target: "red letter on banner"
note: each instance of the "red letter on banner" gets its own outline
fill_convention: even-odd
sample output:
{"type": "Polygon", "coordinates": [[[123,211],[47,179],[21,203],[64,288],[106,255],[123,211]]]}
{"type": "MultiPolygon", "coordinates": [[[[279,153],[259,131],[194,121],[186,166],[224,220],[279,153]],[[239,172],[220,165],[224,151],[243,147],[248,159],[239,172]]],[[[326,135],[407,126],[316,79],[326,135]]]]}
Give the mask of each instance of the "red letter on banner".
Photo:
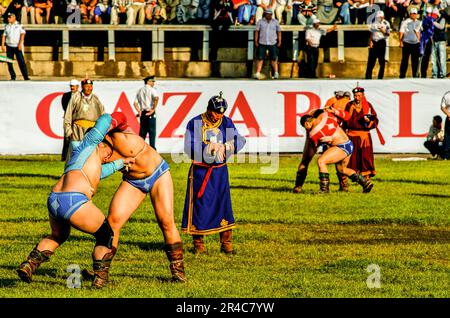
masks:
{"type": "Polygon", "coordinates": [[[50,108],[52,103],[54,99],[65,93],[62,92],[56,92],[58,93],[53,93],[46,96],[40,101],[36,110],[36,118],[37,124],[41,131],[47,136],[51,138],[60,139],[64,138],[55,134],[52,130],[50,126],[50,108]]]}
{"type": "Polygon", "coordinates": [[[395,92],[394,90],[393,94],[398,94],[399,98],[399,133],[392,137],[425,137],[428,133],[418,134],[414,134],[412,131],[412,95],[418,93],[417,91],[407,91],[401,92],[399,91],[395,92]]]}
{"type": "Polygon", "coordinates": [[[297,118],[311,111],[311,110],[320,108],[321,102],[320,98],[317,94],[310,92],[304,92],[277,92],[284,96],[285,102],[285,110],[284,115],[285,123],[284,121],[285,131],[280,137],[303,137],[303,135],[297,134],[297,127],[298,123],[297,118]],[[297,95],[304,95],[309,99],[310,103],[308,108],[305,112],[301,113],[297,113],[297,102],[296,104],[297,95]]]}
{"type": "Polygon", "coordinates": [[[246,125],[250,132],[250,134],[244,137],[265,137],[261,130],[259,125],[242,91],[239,91],[238,95],[234,104],[231,110],[229,117],[232,118],[237,108],[239,108],[243,120],[233,120],[234,124],[238,124],[243,123],[246,125]]]}
{"type": "Polygon", "coordinates": [[[115,108],[113,112],[119,111],[123,112],[127,119],[127,123],[132,129],[135,133],[139,134],[140,127],[132,107],[131,106],[127,98],[126,93],[122,92],[117,103],[115,108]]]}
{"type": "Polygon", "coordinates": [[[163,98],[162,105],[164,106],[168,99],[173,96],[186,96],[176,111],[173,116],[169,121],[166,126],[162,131],[159,137],[163,138],[167,138],[176,137],[183,138],[183,135],[174,135],[174,132],[178,129],[185,118],[197,101],[201,94],[200,92],[196,92],[188,93],[184,92],[180,93],[179,91],[175,93],[164,93],[163,98]]]}

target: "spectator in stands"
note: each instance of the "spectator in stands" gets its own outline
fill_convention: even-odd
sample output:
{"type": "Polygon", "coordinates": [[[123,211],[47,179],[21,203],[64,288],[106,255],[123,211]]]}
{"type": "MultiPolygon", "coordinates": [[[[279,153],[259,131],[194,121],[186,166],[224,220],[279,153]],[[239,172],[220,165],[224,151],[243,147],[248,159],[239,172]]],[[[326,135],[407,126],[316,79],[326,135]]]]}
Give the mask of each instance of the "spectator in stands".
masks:
{"type": "Polygon", "coordinates": [[[433,117],[432,125],[430,127],[429,132],[424,143],[424,147],[429,150],[431,154],[433,159],[443,158],[443,152],[444,130],[442,126],[442,117],[438,115],[433,117]]]}
{"type": "Polygon", "coordinates": [[[22,7],[21,14],[21,24],[35,24],[35,15],[34,0],[24,0],[24,6],[22,7]]]}
{"type": "Polygon", "coordinates": [[[274,72],[272,78],[273,79],[279,79],[278,64],[278,49],[281,45],[281,29],[279,23],[276,19],[273,19],[273,9],[266,9],[264,13],[264,18],[258,21],[256,25],[255,40],[256,53],[257,55],[255,79],[260,79],[260,75],[267,50],[269,53],[269,57],[274,72]]]}
{"type": "Polygon", "coordinates": [[[297,24],[299,23],[298,18],[299,13],[300,15],[300,10],[301,4],[305,1],[303,0],[292,0],[292,17],[291,24],[297,24]]]}
{"type": "Polygon", "coordinates": [[[443,14],[442,16],[436,7],[431,14],[435,17],[434,25],[434,29],[432,45],[432,53],[431,57],[432,69],[432,78],[446,78],[447,71],[446,62],[447,57],[446,50],[447,43],[446,20],[443,14]]]}
{"type": "Polygon", "coordinates": [[[333,23],[336,19],[338,11],[339,11],[337,7],[334,6],[333,0],[317,0],[317,11],[316,16],[318,20],[320,20],[321,23],[326,24],[333,24],[333,23]]]}
{"type": "Polygon", "coordinates": [[[176,21],[176,13],[177,7],[180,3],[180,0],[159,0],[159,4],[161,8],[161,17],[163,21],[162,23],[171,23],[175,21],[176,21]]]}
{"type": "Polygon", "coordinates": [[[336,24],[326,30],[324,29],[319,29],[321,21],[318,19],[313,19],[313,27],[306,30],[305,38],[307,46],[306,52],[307,54],[307,62],[309,69],[309,73],[306,77],[313,78],[317,78],[316,69],[318,64],[319,50],[320,43],[321,37],[325,35],[330,32],[335,31],[337,28],[336,24]]]}
{"type": "Polygon", "coordinates": [[[338,14],[337,23],[346,25],[351,24],[350,7],[350,3],[346,0],[338,0],[334,2],[334,5],[339,9],[338,14]]]}
{"type": "Polygon", "coordinates": [[[6,17],[8,12],[14,13],[19,23],[21,22],[21,11],[24,4],[23,0],[13,0],[9,5],[6,11],[5,15],[6,17]]]}
{"type": "MultiPolygon", "coordinates": [[[[28,73],[23,54],[24,42],[25,34],[26,32],[23,28],[17,21],[15,14],[10,12],[7,15],[8,24],[5,27],[2,37],[1,44],[1,48],[2,52],[6,52],[8,58],[13,59],[15,55],[22,74],[25,80],[29,80],[28,73]]],[[[13,63],[8,63],[8,69],[12,80],[16,80],[16,74],[13,67],[13,63]]]]}
{"type": "Polygon", "coordinates": [[[35,14],[35,18],[36,24],[43,24],[43,19],[42,17],[44,13],[45,15],[47,25],[49,22],[50,24],[50,18],[51,10],[53,5],[51,0],[34,0],[35,14]]]}
{"type": "Polygon", "coordinates": [[[8,8],[8,7],[12,1],[13,0],[0,0],[0,17],[2,17],[4,23],[7,23],[7,18],[4,17],[7,17],[6,12],[8,8]]]}
{"type": "Polygon", "coordinates": [[[138,23],[139,25],[143,25],[145,21],[145,0],[130,0],[130,6],[127,11],[127,25],[131,25],[136,24],[136,18],[138,18],[138,23]]]}
{"type": "Polygon", "coordinates": [[[210,20],[211,6],[211,0],[199,0],[199,4],[197,10],[196,19],[197,17],[197,23],[202,24],[208,24],[209,20],[210,20]]]}
{"type": "Polygon", "coordinates": [[[275,9],[276,5],[276,0],[256,0],[257,6],[258,6],[256,12],[255,19],[255,23],[256,23],[260,20],[261,20],[264,14],[265,10],[270,9],[273,11],[275,9]]]}
{"type": "Polygon", "coordinates": [[[427,70],[429,66],[429,62],[432,50],[432,40],[434,32],[434,23],[435,19],[432,16],[432,7],[428,7],[426,10],[426,13],[422,21],[422,28],[420,40],[420,74],[421,78],[427,78],[427,70]]]}
{"type": "Polygon", "coordinates": [[[450,91],[443,96],[441,103],[441,108],[442,112],[446,115],[445,122],[444,138],[443,149],[443,154],[442,158],[445,160],[449,160],[450,158],[450,91]]]}
{"type": "Polygon", "coordinates": [[[255,23],[256,10],[257,10],[256,0],[242,0],[244,1],[236,0],[240,2],[236,3],[233,8],[238,11],[237,12],[237,16],[235,20],[235,25],[246,24],[251,25],[255,23]]]}
{"type": "Polygon", "coordinates": [[[406,16],[407,12],[407,7],[409,4],[410,0],[388,0],[387,5],[386,12],[386,17],[389,22],[390,22],[392,30],[398,30],[401,23],[406,16]]]}
{"type": "Polygon", "coordinates": [[[95,13],[94,15],[94,13],[96,6],[97,8],[98,0],[81,0],[80,7],[80,11],[82,19],[82,23],[89,24],[91,24],[94,20],[95,13]]]}
{"type": "Polygon", "coordinates": [[[52,10],[53,15],[55,24],[61,24],[66,22],[67,14],[67,1],[65,0],[52,0],[53,5],[52,10]]]}
{"type": "Polygon", "coordinates": [[[180,4],[177,7],[177,22],[181,24],[185,24],[187,23],[194,22],[196,17],[196,15],[198,8],[199,0],[180,0],[180,4]]]}
{"type": "Polygon", "coordinates": [[[276,0],[275,12],[275,16],[281,25],[287,24],[291,24],[292,18],[292,0],[276,0]],[[286,18],[282,18],[284,13],[286,18]]]}
{"type": "Polygon", "coordinates": [[[147,0],[144,8],[145,16],[146,20],[153,24],[158,24],[162,23],[161,10],[161,8],[157,0],[147,0]]]}
{"type": "MultiPolygon", "coordinates": [[[[64,113],[64,115],[66,111],[69,103],[73,95],[80,94],[79,87],[79,81],[75,79],[72,79],[69,84],[71,90],[63,94],[61,99],[61,103],[64,113]]],[[[61,161],[65,161],[66,159],[69,143],[70,142],[68,136],[65,135],[64,138],[63,147],[61,157],[61,161]]]]}
{"type": "Polygon", "coordinates": [[[96,24],[101,24],[110,23],[112,6],[111,5],[111,0],[99,0],[99,2],[94,10],[94,20],[96,24]]]}
{"type": "MultiPolygon", "coordinates": [[[[214,66],[216,65],[218,50],[224,36],[224,32],[228,31],[229,27],[233,24],[233,18],[232,14],[233,6],[231,0],[213,0],[212,5],[213,14],[212,17],[211,26],[212,30],[210,38],[210,51],[209,58],[211,62],[212,60],[214,66]]],[[[216,72],[213,67],[213,73],[215,76],[216,72]]]]}
{"type": "Polygon", "coordinates": [[[367,10],[369,6],[369,0],[347,0],[350,5],[350,17],[352,24],[365,24],[367,19],[367,10]]]}
{"type": "Polygon", "coordinates": [[[372,72],[375,65],[377,58],[380,65],[378,75],[378,79],[383,79],[384,75],[386,46],[390,33],[390,25],[388,21],[384,19],[384,11],[377,11],[376,16],[377,18],[375,22],[370,25],[370,29],[371,33],[370,38],[370,44],[368,61],[367,65],[365,79],[372,79],[372,72]]]}
{"type": "MultiPolygon", "coordinates": [[[[383,11],[384,12],[386,8],[386,3],[389,1],[383,0],[371,0],[370,2],[373,7],[372,10],[373,10],[372,13],[373,14],[377,15],[375,14],[379,11],[383,11]],[[376,12],[373,12],[374,11],[376,12]]],[[[376,16],[375,17],[376,19],[376,16]]]]}
{"type": "Polygon", "coordinates": [[[402,49],[402,58],[400,68],[400,78],[405,78],[407,70],[410,57],[411,57],[412,77],[418,77],[418,67],[420,52],[420,33],[422,28],[421,25],[421,21],[416,18],[418,13],[416,8],[412,8],[410,14],[410,18],[409,18],[402,22],[399,33],[400,46],[402,49]]]}
{"type": "Polygon", "coordinates": [[[298,19],[299,24],[304,26],[307,25],[313,25],[312,21],[316,18],[317,6],[313,4],[311,0],[304,0],[303,2],[299,4],[299,10],[300,10],[297,16],[297,21],[298,19]]]}
{"type": "Polygon", "coordinates": [[[116,25],[118,25],[120,21],[120,17],[123,16],[128,16],[128,12],[130,5],[131,5],[130,0],[112,0],[111,19],[111,24],[116,25]]]}

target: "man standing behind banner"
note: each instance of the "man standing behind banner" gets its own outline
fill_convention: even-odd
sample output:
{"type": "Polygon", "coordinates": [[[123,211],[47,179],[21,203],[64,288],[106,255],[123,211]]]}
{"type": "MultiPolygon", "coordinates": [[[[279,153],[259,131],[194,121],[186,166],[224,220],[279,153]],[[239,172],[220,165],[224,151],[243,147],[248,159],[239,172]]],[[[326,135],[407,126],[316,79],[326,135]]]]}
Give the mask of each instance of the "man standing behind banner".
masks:
{"type": "Polygon", "coordinates": [[[223,115],[227,108],[227,103],[220,92],[219,96],[214,96],[209,100],[206,112],[191,119],[188,123],[185,135],[185,151],[193,161],[189,172],[186,196],[182,222],[182,231],[193,236],[194,253],[205,253],[206,249],[203,241],[204,235],[220,233],[221,251],[227,254],[234,254],[232,243],[232,229],[236,227],[232,209],[227,167],[226,162],[230,156],[240,151],[246,143],[246,139],[239,134],[231,119],[223,115]]]}
{"type": "MultiPolygon", "coordinates": [[[[104,107],[97,96],[92,93],[93,87],[93,81],[89,79],[86,79],[81,82],[82,90],[81,94],[76,94],[71,98],[64,116],[64,135],[71,141],[79,141],[83,139],[85,134],[88,129],[94,126],[96,121],[101,115],[105,113],[104,107]]],[[[66,158],[67,162],[71,158],[66,158]]],[[[69,148],[68,155],[71,152],[69,148]]]]}
{"type": "Polygon", "coordinates": [[[140,130],[139,135],[145,140],[148,133],[149,136],[149,142],[150,146],[156,150],[155,142],[156,136],[156,115],[155,111],[158,104],[159,96],[157,90],[154,88],[155,82],[154,76],[149,76],[144,79],[145,86],[138,90],[134,103],[134,108],[138,111],[138,115],[140,119],[140,130]]]}
{"type": "Polygon", "coordinates": [[[377,114],[371,104],[366,100],[363,87],[357,87],[353,89],[354,100],[349,102],[344,110],[349,113],[349,118],[344,123],[347,133],[354,146],[354,151],[351,156],[348,168],[352,169],[358,172],[368,180],[376,174],[374,163],[373,149],[373,145],[370,133],[370,130],[377,128],[378,122],[377,114]]]}
{"type": "MultiPolygon", "coordinates": [[[[69,103],[73,95],[78,94],[80,94],[79,89],[79,81],[73,78],[70,82],[70,91],[67,92],[63,94],[61,100],[61,104],[65,114],[66,111],[69,103]]],[[[61,161],[65,161],[69,145],[69,140],[68,136],[64,136],[63,148],[62,150],[61,161]]]]}

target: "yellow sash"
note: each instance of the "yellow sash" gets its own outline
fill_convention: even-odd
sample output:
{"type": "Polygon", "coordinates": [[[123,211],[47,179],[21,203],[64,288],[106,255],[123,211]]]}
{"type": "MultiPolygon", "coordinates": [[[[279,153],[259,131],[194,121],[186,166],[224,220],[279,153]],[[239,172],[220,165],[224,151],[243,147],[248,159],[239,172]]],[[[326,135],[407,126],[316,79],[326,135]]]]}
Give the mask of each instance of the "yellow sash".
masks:
{"type": "Polygon", "coordinates": [[[73,122],[75,124],[81,127],[85,128],[89,128],[94,127],[95,123],[94,121],[85,120],[83,119],[79,119],[81,120],[77,120],[73,122]]]}

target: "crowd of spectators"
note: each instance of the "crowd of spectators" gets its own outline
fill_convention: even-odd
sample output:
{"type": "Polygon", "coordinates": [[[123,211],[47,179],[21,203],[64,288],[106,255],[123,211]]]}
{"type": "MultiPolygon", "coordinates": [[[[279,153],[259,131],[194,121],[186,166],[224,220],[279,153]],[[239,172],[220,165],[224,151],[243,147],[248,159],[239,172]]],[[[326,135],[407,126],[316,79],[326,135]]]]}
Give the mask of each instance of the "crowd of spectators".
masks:
{"type": "Polygon", "coordinates": [[[281,25],[312,25],[313,19],[319,19],[322,24],[370,24],[375,18],[376,12],[380,10],[385,13],[386,20],[390,22],[393,30],[398,30],[402,21],[409,17],[409,13],[412,8],[417,9],[419,21],[425,17],[428,8],[437,9],[447,17],[450,10],[450,0],[0,0],[0,20],[9,12],[14,12],[21,24],[59,24],[63,23],[102,24],[210,24],[219,19],[220,23],[239,25],[253,25],[261,19],[265,10],[271,8],[274,12],[274,18],[278,20],[281,25]]]}

